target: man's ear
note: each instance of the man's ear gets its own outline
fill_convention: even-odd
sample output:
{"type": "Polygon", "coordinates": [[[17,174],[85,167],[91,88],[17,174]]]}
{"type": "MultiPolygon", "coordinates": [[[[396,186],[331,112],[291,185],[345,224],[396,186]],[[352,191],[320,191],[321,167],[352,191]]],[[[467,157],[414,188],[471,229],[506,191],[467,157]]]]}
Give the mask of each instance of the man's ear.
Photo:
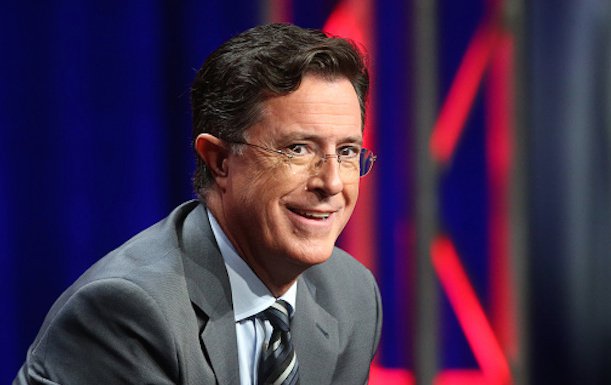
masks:
{"type": "Polygon", "coordinates": [[[229,149],[224,141],[210,134],[202,133],[197,136],[194,144],[195,150],[200,158],[205,162],[208,169],[219,187],[224,188],[224,182],[226,179],[228,172],[227,158],[229,154],[229,149]]]}

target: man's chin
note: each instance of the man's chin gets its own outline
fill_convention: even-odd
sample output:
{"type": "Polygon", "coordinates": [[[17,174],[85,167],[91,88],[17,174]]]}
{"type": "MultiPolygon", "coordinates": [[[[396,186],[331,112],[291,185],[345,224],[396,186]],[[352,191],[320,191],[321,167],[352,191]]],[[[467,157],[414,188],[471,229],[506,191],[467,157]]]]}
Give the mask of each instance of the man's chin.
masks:
{"type": "Polygon", "coordinates": [[[301,253],[293,254],[290,258],[296,265],[300,266],[305,269],[325,262],[329,259],[331,255],[333,250],[333,246],[326,246],[324,247],[313,247],[301,253]]]}

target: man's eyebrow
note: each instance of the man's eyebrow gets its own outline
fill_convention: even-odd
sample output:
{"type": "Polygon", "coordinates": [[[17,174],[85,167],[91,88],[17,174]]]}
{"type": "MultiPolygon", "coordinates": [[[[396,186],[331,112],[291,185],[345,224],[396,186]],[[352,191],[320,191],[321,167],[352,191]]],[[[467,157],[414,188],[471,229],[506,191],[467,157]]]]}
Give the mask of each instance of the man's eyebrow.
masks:
{"type": "Polygon", "coordinates": [[[364,144],[363,143],[363,137],[361,136],[351,136],[347,137],[343,140],[339,142],[348,143],[356,143],[360,145],[364,144]]]}

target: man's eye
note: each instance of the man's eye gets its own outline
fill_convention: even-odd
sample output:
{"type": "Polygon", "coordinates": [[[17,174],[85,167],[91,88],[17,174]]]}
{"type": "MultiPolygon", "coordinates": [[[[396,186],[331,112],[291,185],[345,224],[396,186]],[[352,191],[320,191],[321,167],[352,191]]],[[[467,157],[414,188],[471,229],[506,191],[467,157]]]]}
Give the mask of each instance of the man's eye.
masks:
{"type": "Polygon", "coordinates": [[[303,144],[293,144],[287,147],[287,152],[295,156],[303,156],[309,153],[309,150],[307,145],[303,144]]]}
{"type": "Polygon", "coordinates": [[[359,155],[361,149],[357,146],[345,146],[338,149],[337,154],[340,156],[348,158],[353,158],[359,155]]]}

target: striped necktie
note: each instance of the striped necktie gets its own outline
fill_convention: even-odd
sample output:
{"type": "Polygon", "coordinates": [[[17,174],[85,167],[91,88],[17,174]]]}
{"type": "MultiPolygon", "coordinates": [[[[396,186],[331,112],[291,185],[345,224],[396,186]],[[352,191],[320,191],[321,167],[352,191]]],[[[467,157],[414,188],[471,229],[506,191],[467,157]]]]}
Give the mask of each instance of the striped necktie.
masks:
{"type": "Polygon", "coordinates": [[[299,384],[298,364],[291,338],[289,326],[291,310],[291,305],[283,300],[277,300],[273,305],[261,313],[265,319],[269,320],[273,328],[273,331],[269,343],[263,352],[259,364],[258,385],[295,385],[299,384]]]}

